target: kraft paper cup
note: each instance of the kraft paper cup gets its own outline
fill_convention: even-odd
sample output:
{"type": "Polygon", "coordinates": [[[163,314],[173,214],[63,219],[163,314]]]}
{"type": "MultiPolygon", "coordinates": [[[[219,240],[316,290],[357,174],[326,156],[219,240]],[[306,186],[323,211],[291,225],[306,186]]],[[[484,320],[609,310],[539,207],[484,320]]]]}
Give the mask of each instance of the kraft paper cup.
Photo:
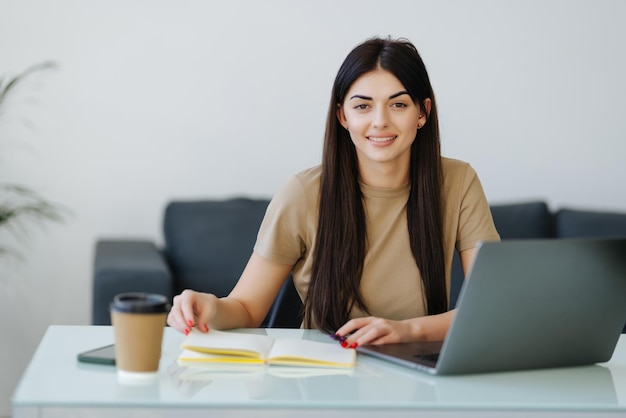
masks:
{"type": "Polygon", "coordinates": [[[170,307],[168,300],[165,296],[147,293],[125,293],[115,296],[110,306],[110,311],[115,337],[115,351],[118,380],[123,383],[149,383],[156,379],[160,360],[164,328],[166,324],[166,317],[170,307]]]}

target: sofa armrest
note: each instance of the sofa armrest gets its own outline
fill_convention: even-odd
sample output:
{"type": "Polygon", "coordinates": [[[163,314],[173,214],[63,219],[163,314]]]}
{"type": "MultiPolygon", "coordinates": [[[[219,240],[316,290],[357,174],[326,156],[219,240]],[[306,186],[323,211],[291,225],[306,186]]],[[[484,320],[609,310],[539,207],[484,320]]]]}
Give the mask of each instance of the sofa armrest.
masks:
{"type": "Polygon", "coordinates": [[[100,240],[96,242],[94,262],[92,300],[92,325],[110,325],[109,305],[116,294],[128,292],[144,292],[161,294],[171,299],[172,297],[173,279],[168,266],[161,253],[154,243],[144,240],[100,240]]]}
{"type": "Polygon", "coordinates": [[[502,239],[525,239],[552,238],[554,235],[554,222],[553,215],[550,211],[547,204],[542,201],[531,201],[525,202],[507,204],[491,205],[490,206],[495,226],[502,239]]]}
{"type": "Polygon", "coordinates": [[[621,238],[626,237],[626,213],[602,211],[582,210],[562,208],[556,212],[556,234],[558,238],[592,238],[609,237],[621,238]]]}

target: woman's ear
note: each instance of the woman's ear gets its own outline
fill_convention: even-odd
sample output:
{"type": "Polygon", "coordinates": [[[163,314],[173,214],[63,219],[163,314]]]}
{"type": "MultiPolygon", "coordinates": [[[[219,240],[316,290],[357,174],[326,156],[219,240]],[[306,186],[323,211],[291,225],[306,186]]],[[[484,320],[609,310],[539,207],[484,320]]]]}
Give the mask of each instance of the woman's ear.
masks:
{"type": "Polygon", "coordinates": [[[348,130],[348,126],[344,111],[342,106],[341,105],[337,105],[336,115],[340,124],[344,127],[344,129],[348,130]]]}
{"type": "Polygon", "coordinates": [[[430,98],[426,98],[425,100],[424,98],[423,106],[426,113],[426,116],[429,117],[432,105],[432,102],[430,98]]]}
{"type": "Polygon", "coordinates": [[[429,117],[432,105],[432,102],[430,98],[426,98],[423,102],[423,106],[419,109],[419,120],[418,118],[417,128],[419,129],[425,125],[429,117]]]}

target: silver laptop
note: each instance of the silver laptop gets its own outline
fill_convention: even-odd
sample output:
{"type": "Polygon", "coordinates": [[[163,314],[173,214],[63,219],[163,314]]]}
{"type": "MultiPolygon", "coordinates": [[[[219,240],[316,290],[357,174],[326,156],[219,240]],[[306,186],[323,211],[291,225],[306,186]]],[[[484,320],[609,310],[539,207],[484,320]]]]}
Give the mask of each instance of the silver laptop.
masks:
{"type": "Polygon", "coordinates": [[[487,242],[479,245],[475,261],[460,293],[456,314],[444,342],[390,344],[378,346],[367,345],[356,348],[360,352],[433,374],[446,375],[520,370],[583,365],[609,361],[626,322],[626,239],[547,239],[542,240],[507,240],[500,242],[487,242]]]}

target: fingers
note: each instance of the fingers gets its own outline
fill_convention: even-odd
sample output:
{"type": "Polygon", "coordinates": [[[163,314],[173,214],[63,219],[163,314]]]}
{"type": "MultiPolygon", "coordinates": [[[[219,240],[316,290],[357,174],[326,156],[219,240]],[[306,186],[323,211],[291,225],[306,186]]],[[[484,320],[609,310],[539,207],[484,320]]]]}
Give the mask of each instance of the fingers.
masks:
{"type": "Polygon", "coordinates": [[[377,318],[369,317],[366,318],[357,318],[349,320],[348,322],[338,329],[336,333],[340,338],[338,339],[342,347],[347,348],[355,348],[359,345],[363,345],[369,343],[373,337],[370,332],[375,331],[371,325],[371,323],[377,318]]]}
{"type": "Polygon", "coordinates": [[[201,332],[205,332],[209,331],[208,324],[215,314],[217,299],[214,295],[197,292],[189,290],[185,290],[181,293],[173,298],[173,305],[167,320],[168,325],[183,333],[188,334],[194,326],[201,332]]]}
{"type": "Polygon", "coordinates": [[[350,320],[336,331],[336,338],[340,343],[342,347],[347,348],[355,348],[359,344],[358,340],[358,336],[355,331],[357,331],[361,328],[367,325],[367,324],[371,318],[356,318],[350,320]]]}
{"type": "Polygon", "coordinates": [[[179,294],[173,298],[173,303],[167,318],[167,324],[171,327],[175,329],[180,332],[184,332],[187,328],[186,322],[180,308],[181,303],[179,294]]]}
{"type": "MultiPolygon", "coordinates": [[[[193,326],[195,326],[197,321],[195,313],[198,304],[197,300],[199,296],[197,292],[189,290],[184,290],[179,296],[178,298],[180,302],[179,304],[181,317],[180,320],[185,326],[184,333],[188,334],[193,326]]],[[[176,304],[176,300],[174,303],[176,304]]],[[[199,310],[201,311],[201,307],[199,310]]]]}
{"type": "Polygon", "coordinates": [[[400,332],[401,325],[397,322],[375,317],[367,317],[365,318],[358,318],[352,319],[337,330],[336,334],[341,337],[346,337],[339,339],[343,348],[356,348],[357,346],[369,344],[382,344],[401,341],[400,332]]]}

